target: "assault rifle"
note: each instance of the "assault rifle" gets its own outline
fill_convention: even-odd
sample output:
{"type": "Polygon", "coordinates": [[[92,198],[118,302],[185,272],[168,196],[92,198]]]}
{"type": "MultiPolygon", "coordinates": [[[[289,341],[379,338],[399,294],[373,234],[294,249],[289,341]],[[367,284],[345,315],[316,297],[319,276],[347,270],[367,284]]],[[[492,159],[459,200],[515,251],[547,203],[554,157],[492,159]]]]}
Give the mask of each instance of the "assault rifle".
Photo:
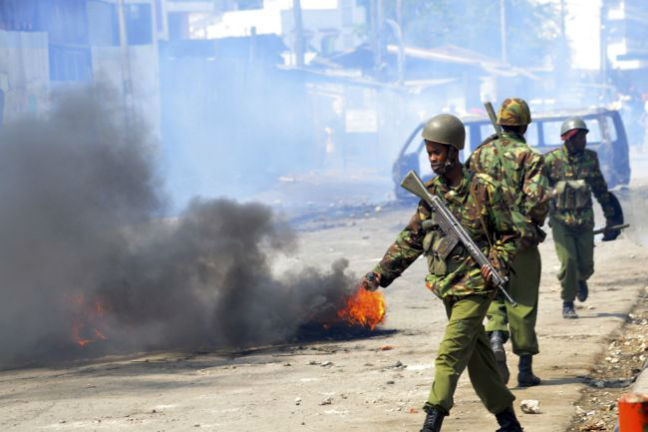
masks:
{"type": "Polygon", "coordinates": [[[484,106],[491,122],[492,126],[493,126],[498,137],[499,138],[503,137],[502,136],[502,131],[501,126],[497,124],[497,120],[495,112],[491,102],[490,101],[486,101],[485,103],[484,101],[484,106]]]}
{"type": "Polygon", "coordinates": [[[480,268],[487,265],[491,273],[491,281],[503,294],[512,306],[517,306],[517,303],[506,290],[506,286],[508,279],[500,274],[490,262],[463,227],[449,210],[441,199],[437,196],[430,194],[420,178],[414,171],[409,171],[401,183],[401,187],[417,196],[426,202],[437,216],[437,220],[441,229],[447,238],[448,242],[447,250],[448,254],[460,241],[480,268]]]}
{"type": "Polygon", "coordinates": [[[594,235],[601,234],[605,234],[606,232],[620,230],[627,228],[631,225],[627,224],[617,224],[619,225],[614,225],[612,226],[595,229],[593,232],[594,235]]]}

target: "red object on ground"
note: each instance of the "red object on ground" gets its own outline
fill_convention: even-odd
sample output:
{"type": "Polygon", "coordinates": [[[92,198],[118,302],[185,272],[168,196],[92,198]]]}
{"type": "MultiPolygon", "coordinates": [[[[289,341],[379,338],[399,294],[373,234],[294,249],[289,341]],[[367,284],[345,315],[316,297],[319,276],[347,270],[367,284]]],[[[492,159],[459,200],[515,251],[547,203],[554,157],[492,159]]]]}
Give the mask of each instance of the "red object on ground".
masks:
{"type": "Polygon", "coordinates": [[[625,394],[620,397],[618,401],[619,428],[619,432],[648,432],[648,395],[635,393],[633,394],[625,394]]]}

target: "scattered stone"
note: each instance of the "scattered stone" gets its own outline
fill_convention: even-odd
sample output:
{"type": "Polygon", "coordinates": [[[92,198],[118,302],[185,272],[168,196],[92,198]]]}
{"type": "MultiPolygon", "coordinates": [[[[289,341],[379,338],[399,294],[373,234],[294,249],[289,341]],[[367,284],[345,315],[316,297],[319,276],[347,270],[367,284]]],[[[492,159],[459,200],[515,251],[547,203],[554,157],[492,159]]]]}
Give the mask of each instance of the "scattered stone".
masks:
{"type": "Polygon", "coordinates": [[[578,415],[582,415],[586,413],[586,411],[582,409],[579,405],[576,405],[575,408],[575,410],[578,415]]]}
{"type": "Polygon", "coordinates": [[[383,345],[377,349],[380,351],[386,351],[395,349],[395,346],[391,345],[383,345]]]}
{"type": "Polygon", "coordinates": [[[297,406],[301,405],[302,401],[302,399],[300,397],[296,397],[295,400],[295,405],[297,405],[297,406]]]}
{"type": "Polygon", "coordinates": [[[333,401],[331,397],[327,397],[323,400],[321,401],[319,405],[331,405],[333,401]]]}
{"type": "Polygon", "coordinates": [[[329,361],[326,361],[319,364],[323,367],[329,367],[333,365],[333,362],[329,361]]]}
{"type": "Polygon", "coordinates": [[[395,384],[395,381],[393,380],[389,380],[385,383],[390,385],[395,384]]]}
{"type": "Polygon", "coordinates": [[[288,367],[292,366],[291,363],[287,362],[283,364],[283,366],[288,367]]]}
{"type": "Polygon", "coordinates": [[[308,365],[316,365],[321,364],[318,361],[312,360],[308,362],[308,365]]]}
{"type": "Polygon", "coordinates": [[[539,404],[539,400],[528,399],[526,400],[522,400],[520,404],[520,407],[523,412],[529,414],[538,414],[540,413],[539,404]]]}

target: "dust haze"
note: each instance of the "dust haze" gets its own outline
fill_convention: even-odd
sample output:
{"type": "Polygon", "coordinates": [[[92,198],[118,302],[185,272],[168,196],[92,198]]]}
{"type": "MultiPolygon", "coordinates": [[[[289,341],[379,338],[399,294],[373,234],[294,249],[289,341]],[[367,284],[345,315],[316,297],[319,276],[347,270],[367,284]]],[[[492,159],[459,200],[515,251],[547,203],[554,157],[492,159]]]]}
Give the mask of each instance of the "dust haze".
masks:
{"type": "Polygon", "coordinates": [[[236,347],[291,339],[303,323],[329,320],[352,289],[356,277],[345,272],[348,263],[342,258],[327,269],[303,268],[277,276],[272,276],[272,257],[295,253],[296,235],[266,206],[256,203],[238,203],[231,200],[194,198],[176,219],[163,218],[169,204],[164,194],[164,182],[156,167],[156,146],[145,125],[104,86],[58,92],[52,96],[50,110],[45,116],[24,118],[0,129],[0,289],[3,297],[0,306],[0,366],[82,357],[91,353],[122,352],[132,350],[236,347]],[[81,349],[77,339],[97,340],[81,349]]]}

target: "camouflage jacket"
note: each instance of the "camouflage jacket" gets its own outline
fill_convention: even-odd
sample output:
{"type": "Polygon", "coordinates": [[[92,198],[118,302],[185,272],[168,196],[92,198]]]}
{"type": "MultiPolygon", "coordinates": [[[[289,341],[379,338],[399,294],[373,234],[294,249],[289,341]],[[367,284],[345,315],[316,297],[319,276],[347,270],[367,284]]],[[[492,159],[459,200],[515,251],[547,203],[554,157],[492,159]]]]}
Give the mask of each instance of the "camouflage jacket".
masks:
{"type": "MultiPolygon", "coordinates": [[[[606,218],[614,217],[615,209],[611,204],[606,182],[600,169],[597,152],[586,149],[579,155],[569,155],[564,145],[560,148],[545,154],[545,160],[550,186],[557,189],[561,181],[583,180],[600,203],[606,218]]],[[[592,229],[594,225],[594,215],[591,200],[591,193],[587,192],[587,202],[577,208],[561,208],[556,203],[556,197],[552,202],[550,213],[552,222],[559,222],[573,229],[592,229]]],[[[554,190],[554,196],[558,192],[554,190]]]]}
{"type": "MultiPolygon", "coordinates": [[[[399,234],[374,270],[381,278],[381,286],[386,287],[423,253],[427,257],[429,272],[426,278],[426,286],[441,298],[448,296],[463,296],[473,294],[484,294],[489,290],[480,272],[480,268],[460,243],[442,257],[444,237],[442,232],[434,222],[436,217],[427,203],[422,200],[408,224],[399,234]]],[[[516,252],[520,235],[511,219],[511,215],[494,182],[489,176],[482,174],[474,174],[463,168],[463,176],[459,185],[451,189],[439,175],[426,184],[430,192],[439,196],[469,234],[475,243],[480,246],[493,264],[505,274],[516,252]]]]}
{"type": "Polygon", "coordinates": [[[544,170],[544,159],[542,155],[528,146],[523,136],[518,134],[504,132],[501,138],[485,142],[473,152],[468,162],[468,168],[476,172],[485,173],[502,184],[507,203],[516,209],[524,218],[516,221],[523,232],[522,243],[525,247],[535,246],[547,237],[540,227],[543,225],[549,209],[550,190],[549,183],[544,170]]]}

